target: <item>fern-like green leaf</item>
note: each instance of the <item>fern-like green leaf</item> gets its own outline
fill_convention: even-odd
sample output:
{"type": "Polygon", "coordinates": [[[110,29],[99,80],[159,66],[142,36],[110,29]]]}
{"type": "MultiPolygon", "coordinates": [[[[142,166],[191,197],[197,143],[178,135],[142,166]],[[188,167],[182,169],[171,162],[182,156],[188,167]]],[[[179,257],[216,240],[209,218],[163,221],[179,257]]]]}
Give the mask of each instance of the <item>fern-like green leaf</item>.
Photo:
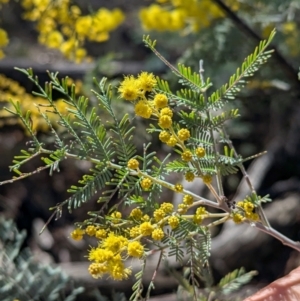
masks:
{"type": "Polygon", "coordinates": [[[22,244],[26,236],[25,232],[18,232],[13,222],[0,217],[0,242],[1,246],[0,253],[0,291],[1,301],[22,300],[27,300],[38,301],[42,300],[49,301],[74,301],[77,295],[84,291],[83,287],[74,288],[69,278],[58,268],[53,268],[48,265],[43,265],[35,261],[29,249],[20,250],[22,244]]]}
{"type": "Polygon", "coordinates": [[[227,275],[221,279],[218,285],[219,291],[226,295],[231,293],[237,290],[242,286],[248,283],[257,273],[256,271],[251,271],[247,273],[246,273],[244,268],[240,268],[235,270],[227,275]]]}
{"type": "Polygon", "coordinates": [[[267,49],[273,38],[275,34],[275,30],[273,30],[269,36],[268,40],[261,41],[252,54],[249,55],[244,61],[241,68],[237,69],[235,74],[230,77],[229,82],[213,93],[208,98],[209,108],[214,110],[222,108],[226,102],[232,100],[240,91],[244,86],[246,82],[245,80],[253,75],[259,68],[263,64],[270,58],[272,51],[268,50],[267,49]]]}

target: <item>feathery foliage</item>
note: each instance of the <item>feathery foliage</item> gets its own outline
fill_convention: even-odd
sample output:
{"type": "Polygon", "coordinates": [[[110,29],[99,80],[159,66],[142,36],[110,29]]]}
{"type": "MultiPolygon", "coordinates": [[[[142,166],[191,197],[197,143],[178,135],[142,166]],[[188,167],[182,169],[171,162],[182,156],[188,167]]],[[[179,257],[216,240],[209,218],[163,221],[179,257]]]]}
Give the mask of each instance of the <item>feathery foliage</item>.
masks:
{"type": "MultiPolygon", "coordinates": [[[[272,31],[270,37],[261,43],[245,60],[242,65],[224,86],[207,96],[212,83],[204,77],[203,60],[199,65],[199,73],[181,64],[177,68],[170,64],[156,49],[156,42],[144,36],[144,42],[171,70],[178,78],[183,88],[173,92],[167,82],[147,72],[142,72],[136,77],[132,75],[125,76],[117,89],[118,96],[133,105],[136,118],[152,119],[147,132],[154,136],[158,135],[159,140],[169,148],[169,154],[164,157],[158,152],[149,151],[150,144],[144,144],[143,153],[139,154],[132,138],[136,134],[131,122],[131,116],[126,113],[119,121],[112,105],[117,91],[103,79],[98,83],[95,79],[96,89],[92,91],[98,102],[97,106],[91,105],[86,97],[75,95],[75,86],[68,87],[66,78],[59,79],[57,73],[49,73],[50,80],[43,89],[31,70],[21,70],[39,89],[38,95],[48,101],[49,113],[57,115],[59,121],[52,127],[53,139],[50,145],[39,141],[30,124],[30,113],[23,115],[18,103],[13,104],[15,109],[12,113],[19,116],[33,139],[28,150],[22,150],[21,155],[16,157],[11,168],[18,176],[6,182],[19,180],[43,169],[49,169],[51,174],[59,169],[60,162],[67,159],[87,161],[91,165],[90,172],[68,190],[72,194],[67,200],[53,208],[59,214],[65,204],[71,209],[80,207],[83,203],[91,200],[96,194],[100,195],[98,202],[102,204],[98,211],[89,212],[86,220],[76,224],[77,228],[71,233],[71,237],[78,240],[87,235],[95,237],[96,245],[89,250],[88,259],[92,262],[88,270],[94,279],[107,275],[116,280],[128,279],[132,269],[125,266],[125,261],[130,258],[139,258],[143,269],[135,275],[136,280],[131,300],[138,301],[146,294],[146,300],[154,286],[156,272],[167,254],[174,257],[183,266],[188,265],[193,298],[197,298],[200,280],[212,289],[212,280],[209,261],[211,245],[211,228],[232,219],[236,223],[247,223],[274,236],[296,250],[300,250],[299,243],[293,242],[275,232],[266,221],[261,204],[269,200],[268,196],[262,197],[257,194],[246,173],[243,162],[262,154],[244,158],[237,153],[226,132],[225,126],[228,121],[238,118],[239,114],[232,101],[248,80],[270,57],[271,51],[267,49],[276,32],[272,31]],[[246,177],[249,188],[248,194],[236,204],[227,200],[222,185],[223,177],[240,172],[246,177]],[[179,182],[172,182],[172,173],[182,174],[189,182],[198,177],[212,194],[212,201],[188,190],[179,182]],[[156,270],[147,291],[143,291],[143,275],[146,270],[147,257],[156,251],[160,254],[156,270]],[[45,165],[30,173],[22,173],[20,169],[27,162],[38,155],[45,165]],[[162,199],[167,189],[182,196],[182,201],[176,205],[162,199]],[[52,97],[52,90],[58,91],[66,106],[64,113],[58,109],[52,97]],[[99,107],[108,114],[107,120],[102,120],[98,114],[99,107]],[[115,203],[110,207],[110,202],[114,197],[115,203]]],[[[225,277],[217,290],[226,293],[249,281],[253,274],[246,274],[241,270],[225,277]]],[[[46,111],[43,116],[49,124],[46,111]]]]}
{"type": "Polygon", "coordinates": [[[70,301],[75,300],[76,296],[85,290],[81,287],[75,288],[69,278],[58,268],[53,268],[48,265],[43,265],[35,261],[31,253],[28,249],[20,250],[26,236],[25,231],[19,232],[12,220],[6,220],[0,217],[0,242],[1,246],[0,251],[0,296],[2,301],[10,301],[16,299],[21,300],[44,301],[70,301]]]}

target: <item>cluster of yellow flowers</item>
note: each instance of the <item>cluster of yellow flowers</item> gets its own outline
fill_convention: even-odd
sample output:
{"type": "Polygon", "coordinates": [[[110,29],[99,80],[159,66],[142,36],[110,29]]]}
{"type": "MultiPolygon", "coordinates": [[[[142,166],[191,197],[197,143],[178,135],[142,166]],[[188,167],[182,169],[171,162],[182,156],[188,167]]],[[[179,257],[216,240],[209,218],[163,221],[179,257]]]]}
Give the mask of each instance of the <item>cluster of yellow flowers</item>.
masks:
{"type": "MultiPolygon", "coordinates": [[[[166,94],[156,93],[155,89],[157,81],[152,73],[143,72],[136,77],[132,76],[126,76],[120,84],[120,86],[118,90],[121,98],[133,102],[135,106],[135,115],[148,119],[151,117],[157,119],[158,126],[162,129],[159,134],[159,140],[171,147],[177,146],[182,150],[181,159],[186,162],[190,162],[195,158],[200,159],[206,156],[206,151],[204,147],[200,146],[192,150],[187,148],[185,144],[190,138],[190,131],[185,128],[178,129],[173,127],[173,111],[169,104],[166,94]]],[[[152,184],[151,179],[146,178],[141,181],[141,185],[144,190],[149,190],[152,184]]],[[[212,176],[203,174],[199,175],[203,180],[205,184],[210,184],[212,180],[212,176]]],[[[188,172],[185,178],[189,181],[194,181],[195,176],[192,172],[188,172]]],[[[136,169],[136,167],[128,166],[129,168],[136,169]]],[[[131,162],[130,165],[134,163],[131,162]]]]}
{"type": "Polygon", "coordinates": [[[259,220],[259,216],[258,214],[254,212],[255,208],[254,204],[251,202],[246,200],[244,201],[239,201],[237,204],[237,211],[234,212],[232,216],[234,222],[236,223],[240,223],[244,221],[246,219],[253,221],[257,221],[259,220]]]}
{"type": "Polygon", "coordinates": [[[109,33],[119,26],[124,21],[124,15],[121,10],[115,9],[111,11],[107,9],[102,8],[90,15],[82,15],[81,9],[77,5],[73,5],[70,0],[61,0],[57,1],[47,0],[22,0],[21,4],[25,10],[24,19],[37,22],[37,29],[39,32],[39,42],[51,48],[57,49],[61,51],[65,57],[76,62],[80,62],[87,57],[86,50],[84,46],[86,40],[98,42],[106,41],[109,37],[109,33]]]}
{"type": "Polygon", "coordinates": [[[5,55],[3,49],[5,47],[6,47],[9,41],[7,33],[4,29],[0,28],[0,59],[2,59],[5,55]]]}
{"type": "MultiPolygon", "coordinates": [[[[4,103],[0,110],[0,117],[1,119],[0,126],[9,125],[19,124],[23,127],[24,125],[21,120],[13,118],[11,113],[3,109],[4,106],[13,111],[15,111],[10,102],[11,99],[14,103],[19,102],[23,113],[25,115],[27,111],[31,111],[31,119],[32,127],[33,131],[42,131],[46,132],[49,130],[49,126],[45,120],[40,113],[46,113],[50,121],[54,126],[57,125],[58,117],[56,114],[50,114],[50,110],[48,101],[41,97],[35,96],[25,91],[24,87],[20,86],[18,82],[11,79],[0,73],[0,103],[4,103]]],[[[67,109],[67,105],[61,98],[55,102],[55,104],[59,112],[65,115],[68,113],[67,109]]],[[[76,84],[76,89],[75,93],[79,93],[81,85],[80,80],[76,84]]],[[[70,86],[73,82],[70,78],[68,83],[70,86]]]]}
{"type": "MultiPolygon", "coordinates": [[[[168,31],[177,31],[187,29],[187,32],[198,32],[201,28],[208,27],[216,19],[224,17],[224,14],[221,9],[210,0],[194,1],[196,0],[167,0],[165,1],[157,0],[158,4],[153,4],[148,7],[141,9],[139,16],[142,25],[145,30],[168,31]]],[[[239,6],[237,1],[231,0],[226,2],[233,10],[237,10],[239,6]]]]}
{"type": "MultiPolygon", "coordinates": [[[[0,28],[0,59],[2,59],[5,55],[3,49],[5,47],[6,47],[9,41],[8,35],[6,31],[4,29],[0,28]]],[[[0,9],[2,8],[2,4],[4,4],[8,3],[9,0],[0,0],[0,9]]]]}
{"type": "Polygon", "coordinates": [[[147,256],[146,248],[143,242],[144,239],[156,241],[160,241],[166,236],[165,227],[169,226],[173,230],[177,228],[180,223],[180,219],[187,218],[191,219],[195,224],[201,224],[203,220],[208,214],[204,207],[199,207],[194,215],[186,216],[182,216],[193,203],[193,198],[189,195],[185,195],[182,204],[179,205],[176,213],[173,204],[166,202],[162,203],[158,209],[154,210],[152,217],[146,214],[139,208],[134,208],[126,218],[122,218],[121,212],[116,211],[106,217],[106,221],[105,225],[90,224],[84,229],[77,228],[71,233],[71,237],[75,240],[81,240],[84,234],[97,238],[97,246],[90,248],[88,258],[91,263],[89,267],[89,272],[94,278],[98,278],[107,275],[116,280],[122,280],[128,278],[131,274],[131,269],[125,267],[125,262],[129,257],[140,258],[147,256]],[[181,208],[185,208],[184,212],[181,208]]]}

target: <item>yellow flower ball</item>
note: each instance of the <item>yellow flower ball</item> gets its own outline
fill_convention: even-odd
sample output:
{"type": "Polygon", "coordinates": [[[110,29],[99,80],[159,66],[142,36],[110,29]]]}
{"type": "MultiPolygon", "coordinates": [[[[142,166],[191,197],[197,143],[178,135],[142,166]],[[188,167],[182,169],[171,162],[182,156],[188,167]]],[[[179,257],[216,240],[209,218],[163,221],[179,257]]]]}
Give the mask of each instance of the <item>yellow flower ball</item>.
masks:
{"type": "Polygon", "coordinates": [[[147,190],[149,190],[151,188],[152,184],[152,180],[148,178],[143,178],[140,183],[140,184],[142,188],[142,189],[147,190]]]}
{"type": "Polygon", "coordinates": [[[203,147],[199,147],[195,150],[195,155],[196,153],[197,157],[201,158],[205,156],[206,153],[204,148],[203,147]]]}
{"type": "Polygon", "coordinates": [[[171,203],[165,202],[160,205],[160,209],[164,211],[166,214],[170,214],[174,209],[174,205],[171,203]]]}
{"type": "Polygon", "coordinates": [[[129,235],[131,238],[135,238],[141,234],[139,226],[136,226],[132,227],[129,231],[129,235]]]}
{"type": "Polygon", "coordinates": [[[154,229],[150,222],[145,222],[141,224],[139,228],[140,228],[140,234],[144,235],[142,236],[147,236],[151,235],[154,229]]]}
{"type": "Polygon", "coordinates": [[[180,129],[177,134],[178,138],[182,141],[184,141],[190,138],[190,132],[189,130],[184,128],[185,129],[180,129]]]}
{"type": "Polygon", "coordinates": [[[104,275],[103,274],[107,272],[107,267],[106,267],[103,265],[99,263],[93,263],[89,266],[88,270],[92,277],[96,279],[99,278],[100,278],[104,275]]]}
{"type": "Polygon", "coordinates": [[[161,109],[160,113],[161,117],[162,115],[166,115],[172,118],[173,116],[173,111],[168,107],[161,109]]]}
{"type": "Polygon", "coordinates": [[[147,101],[141,100],[136,104],[134,109],[136,114],[137,115],[143,118],[148,119],[151,117],[152,113],[153,112],[151,107],[150,106],[147,101]]]}
{"type": "Polygon", "coordinates": [[[161,140],[163,143],[167,143],[167,142],[170,138],[171,137],[170,133],[169,133],[166,131],[161,131],[159,135],[160,142],[161,140]]]}
{"type": "Polygon", "coordinates": [[[162,94],[156,94],[154,98],[154,104],[157,109],[160,109],[166,107],[168,104],[168,99],[166,95],[162,94]]]}
{"type": "Polygon", "coordinates": [[[194,198],[190,195],[185,195],[183,199],[183,203],[187,205],[192,205],[194,200],[194,198]]]}
{"type": "Polygon", "coordinates": [[[89,225],[86,229],[85,231],[87,235],[88,234],[90,236],[94,236],[96,234],[97,228],[93,225],[89,225]]]}
{"type": "Polygon", "coordinates": [[[144,248],[139,241],[133,241],[128,244],[128,247],[127,252],[129,256],[139,258],[144,254],[144,248]]]}
{"type": "Polygon", "coordinates": [[[158,222],[162,220],[165,216],[166,215],[165,211],[164,211],[161,209],[156,209],[153,214],[153,216],[156,222],[158,222]]]}
{"type": "Polygon", "coordinates": [[[210,175],[205,175],[201,177],[204,183],[207,184],[211,184],[212,180],[212,176],[210,175]]]}
{"type": "Polygon", "coordinates": [[[186,162],[190,162],[191,161],[193,157],[192,153],[188,150],[184,151],[181,155],[181,159],[186,162]]]}
{"type": "Polygon", "coordinates": [[[172,135],[166,143],[168,146],[173,147],[177,144],[177,140],[175,136],[172,135]]]}
{"type": "Polygon", "coordinates": [[[103,239],[106,238],[107,234],[106,230],[104,229],[98,229],[95,234],[95,237],[99,239],[103,239]]]}
{"type": "Polygon", "coordinates": [[[71,234],[71,238],[78,241],[81,240],[82,240],[83,236],[84,232],[85,234],[84,230],[83,230],[79,228],[75,229],[71,234]]]}
{"type": "Polygon", "coordinates": [[[152,234],[152,238],[155,240],[159,240],[158,241],[162,239],[164,236],[165,235],[162,229],[160,228],[156,228],[158,229],[153,230],[152,234]]]}
{"type": "Polygon", "coordinates": [[[176,184],[175,184],[174,188],[175,192],[181,193],[183,191],[183,187],[182,184],[178,183],[176,184]]]}
{"type": "Polygon", "coordinates": [[[233,213],[232,218],[234,222],[238,224],[242,222],[244,218],[241,214],[237,213],[233,213]]]}
{"type": "Polygon", "coordinates": [[[9,41],[7,33],[4,29],[0,28],[0,47],[5,47],[7,45],[9,41]]]}
{"type": "Polygon", "coordinates": [[[143,211],[142,213],[141,209],[137,208],[134,208],[131,212],[129,216],[130,217],[136,220],[141,220],[141,219],[143,215],[143,211]]]}
{"type": "Polygon", "coordinates": [[[121,97],[126,100],[132,101],[136,100],[139,94],[139,88],[137,80],[132,76],[126,76],[123,81],[122,81],[118,90],[118,93],[119,91],[121,97]]]}
{"type": "Polygon", "coordinates": [[[189,182],[192,182],[195,178],[195,176],[193,172],[188,171],[185,175],[185,179],[189,182]]]}
{"type": "Polygon", "coordinates": [[[185,204],[182,203],[178,205],[178,213],[181,214],[185,214],[187,212],[188,208],[189,207],[185,204]]]}
{"type": "Polygon", "coordinates": [[[172,229],[174,229],[178,227],[179,223],[179,218],[176,216],[171,216],[170,218],[169,216],[168,223],[172,229]]]}
{"type": "Polygon", "coordinates": [[[170,116],[166,115],[163,115],[159,117],[159,119],[158,123],[160,127],[165,128],[166,128],[166,129],[171,127],[172,125],[172,120],[170,116]]]}
{"type": "Polygon", "coordinates": [[[138,169],[139,165],[139,162],[135,159],[130,159],[127,164],[127,167],[131,169],[138,169]]]}
{"type": "Polygon", "coordinates": [[[145,72],[141,72],[143,73],[139,74],[137,81],[138,81],[139,88],[145,91],[150,92],[151,92],[153,88],[154,88],[156,84],[156,80],[154,75],[151,73],[145,72]]]}

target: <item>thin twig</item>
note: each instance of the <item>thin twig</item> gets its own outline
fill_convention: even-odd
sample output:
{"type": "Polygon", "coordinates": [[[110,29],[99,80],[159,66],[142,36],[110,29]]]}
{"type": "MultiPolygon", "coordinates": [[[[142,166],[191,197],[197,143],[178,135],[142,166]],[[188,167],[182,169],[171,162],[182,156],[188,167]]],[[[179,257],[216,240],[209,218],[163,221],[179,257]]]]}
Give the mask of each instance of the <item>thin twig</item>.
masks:
{"type": "Polygon", "coordinates": [[[290,239],[273,228],[272,227],[268,227],[259,222],[255,222],[257,223],[254,223],[254,226],[261,231],[266,233],[272,236],[278,240],[284,245],[288,246],[294,249],[299,252],[300,252],[300,242],[298,241],[294,241],[290,239]]]}
{"type": "MultiPolygon", "coordinates": [[[[238,165],[248,186],[251,191],[251,193],[256,195],[256,192],[254,187],[246,170],[243,164],[242,163],[238,165]]],[[[257,207],[259,215],[263,223],[264,224],[268,227],[270,227],[270,225],[268,219],[267,219],[262,207],[260,203],[257,207]]],[[[228,135],[224,127],[222,129],[224,137],[225,137],[230,148],[233,150],[235,158],[237,158],[239,157],[237,152],[231,140],[230,140],[228,135]]]]}
{"type": "Polygon", "coordinates": [[[150,294],[152,286],[152,284],[154,289],[154,281],[156,276],[161,262],[163,257],[163,251],[161,251],[160,254],[156,267],[153,273],[152,278],[150,282],[150,286],[149,284],[145,300],[148,300],[150,298],[150,294]]]}
{"type": "MultiPolygon", "coordinates": [[[[222,181],[221,174],[219,169],[217,169],[217,173],[216,175],[218,191],[218,196],[223,196],[224,194],[222,183],[222,181]]],[[[212,127],[209,128],[209,129],[212,141],[213,141],[213,147],[215,160],[215,164],[217,165],[218,159],[218,155],[216,143],[214,136],[214,133],[212,127]]],[[[199,63],[199,73],[201,80],[202,83],[204,83],[204,75],[203,60],[200,60],[199,63]]],[[[211,120],[211,116],[209,111],[208,109],[206,110],[207,118],[210,122],[211,120]]],[[[207,101],[207,97],[206,90],[203,94],[205,101],[206,103],[207,101]]],[[[217,197],[218,202],[221,203],[221,198],[219,197],[217,197]]]]}

